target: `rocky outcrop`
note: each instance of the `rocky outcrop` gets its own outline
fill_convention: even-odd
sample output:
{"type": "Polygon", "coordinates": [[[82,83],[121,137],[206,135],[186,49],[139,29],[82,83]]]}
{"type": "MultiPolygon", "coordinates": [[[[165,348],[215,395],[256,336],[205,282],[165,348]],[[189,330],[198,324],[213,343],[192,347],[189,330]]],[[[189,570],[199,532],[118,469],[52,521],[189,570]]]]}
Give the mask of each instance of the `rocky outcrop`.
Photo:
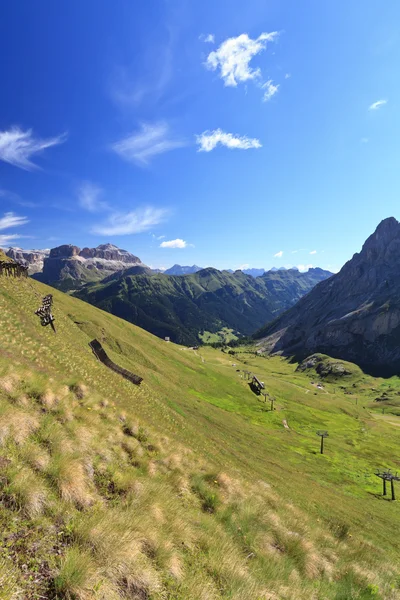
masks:
{"type": "Polygon", "coordinates": [[[65,291],[75,290],[90,282],[95,282],[124,269],[136,266],[143,266],[141,260],[136,256],[111,244],[107,244],[92,248],[86,248],[82,250],[78,247],[73,245],[64,245],[51,249],[49,256],[44,260],[42,272],[34,274],[36,279],[65,291]]]}
{"type": "Polygon", "coordinates": [[[141,260],[137,257],[131,254],[127,250],[120,249],[116,246],[111,244],[104,244],[99,246],[96,248],[84,248],[80,251],[79,255],[86,259],[101,259],[109,261],[117,261],[122,263],[131,265],[134,264],[141,264],[141,260]]]}
{"type": "Polygon", "coordinates": [[[347,262],[339,273],[319,284],[290,310],[258,332],[259,347],[269,352],[295,356],[300,359],[317,352],[356,363],[369,373],[380,375],[400,374],[400,224],[395,218],[388,218],[381,222],[374,233],[368,238],[360,252],[347,262]]]}
{"type": "Polygon", "coordinates": [[[42,271],[43,267],[44,259],[49,256],[50,250],[24,250],[20,248],[15,248],[11,247],[6,253],[7,256],[17,262],[27,267],[28,267],[28,274],[31,275],[42,271]]]}
{"type": "Polygon", "coordinates": [[[65,258],[71,258],[79,255],[80,250],[77,246],[71,245],[64,245],[51,249],[49,257],[50,259],[65,258]]]}

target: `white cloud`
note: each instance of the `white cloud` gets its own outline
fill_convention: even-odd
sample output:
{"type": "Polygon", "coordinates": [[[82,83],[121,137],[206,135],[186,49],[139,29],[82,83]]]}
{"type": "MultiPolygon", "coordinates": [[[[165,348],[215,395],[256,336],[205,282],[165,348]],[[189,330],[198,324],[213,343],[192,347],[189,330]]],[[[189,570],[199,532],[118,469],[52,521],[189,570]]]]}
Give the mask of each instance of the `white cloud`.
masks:
{"type": "Polygon", "coordinates": [[[214,71],[220,68],[220,77],[223,79],[225,86],[235,87],[240,83],[261,78],[261,71],[258,67],[254,69],[249,65],[254,56],[266,49],[267,43],[275,40],[278,36],[278,32],[272,32],[270,33],[262,33],[257,39],[252,39],[246,34],[242,34],[235,38],[230,38],[226,40],[220,45],[218,49],[210,53],[205,64],[207,68],[214,71]]]}
{"type": "Polygon", "coordinates": [[[283,254],[283,251],[280,251],[275,254],[274,255],[275,258],[282,258],[283,254]]]}
{"type": "Polygon", "coordinates": [[[147,231],[156,225],[164,221],[167,215],[168,211],[164,209],[158,209],[150,207],[146,207],[125,213],[113,213],[104,224],[95,225],[92,229],[93,233],[101,235],[126,235],[135,234],[147,231]]]}
{"type": "Polygon", "coordinates": [[[261,148],[262,145],[258,139],[253,138],[249,138],[246,136],[239,136],[224,132],[220,129],[212,131],[206,131],[201,134],[196,136],[196,143],[200,146],[198,151],[210,152],[219,144],[223,145],[230,149],[243,149],[245,150],[255,148],[261,148]]]}
{"type": "Polygon", "coordinates": [[[13,227],[15,227],[27,224],[30,221],[25,217],[18,216],[11,212],[3,214],[5,215],[0,219],[0,230],[4,230],[13,227]]]}
{"type": "Polygon", "coordinates": [[[107,203],[100,199],[104,191],[101,188],[90,182],[86,181],[81,184],[78,190],[78,196],[79,202],[82,208],[91,212],[96,212],[109,209],[107,203]]]}
{"type": "Polygon", "coordinates": [[[9,235],[5,234],[6,235],[0,235],[0,247],[5,247],[10,246],[10,242],[14,240],[23,238],[28,236],[23,236],[16,234],[9,235]]]}
{"type": "Polygon", "coordinates": [[[187,242],[183,240],[178,238],[178,239],[167,241],[162,242],[160,245],[161,248],[171,248],[178,249],[176,248],[182,249],[187,247],[188,246],[187,242]]]}
{"type": "Polygon", "coordinates": [[[240,265],[240,266],[236,268],[239,270],[243,270],[248,269],[250,268],[250,264],[242,264],[244,265],[240,265]]]}
{"type": "Polygon", "coordinates": [[[310,250],[310,255],[314,255],[317,254],[317,251],[315,250],[311,251],[310,250]]]}
{"type": "Polygon", "coordinates": [[[360,140],[362,144],[367,144],[369,142],[369,138],[365,137],[362,137],[364,138],[360,138],[362,139],[360,140]]]}
{"type": "Polygon", "coordinates": [[[383,99],[378,101],[377,101],[372,104],[369,106],[369,110],[376,110],[387,104],[387,100],[383,99]]]}
{"type": "Polygon", "coordinates": [[[300,264],[296,266],[299,270],[300,271],[305,272],[303,271],[308,271],[309,269],[314,268],[312,264],[306,264],[308,265],[300,264]]]}
{"type": "Polygon", "coordinates": [[[205,34],[201,34],[199,37],[200,41],[207,43],[215,43],[215,36],[214,34],[210,34],[206,35],[205,34]]]}
{"type": "Polygon", "coordinates": [[[66,133],[52,138],[45,139],[35,138],[31,129],[24,131],[17,127],[13,127],[7,131],[0,131],[0,160],[21,168],[27,170],[32,170],[38,168],[30,159],[33,156],[40,153],[47,148],[60,144],[66,141],[66,133]]]}
{"type": "Polygon", "coordinates": [[[284,77],[286,79],[287,79],[291,78],[291,74],[290,73],[286,73],[284,77]]]}
{"type": "Polygon", "coordinates": [[[278,85],[280,84],[274,85],[272,81],[272,80],[268,80],[268,81],[260,87],[266,91],[264,92],[263,101],[265,102],[269,101],[278,91],[280,86],[278,85]]]}
{"type": "Polygon", "coordinates": [[[298,253],[299,250],[295,250],[291,252],[293,254],[298,253]]]}
{"type": "MultiPolygon", "coordinates": [[[[21,226],[26,224],[30,221],[26,217],[18,216],[11,212],[7,212],[0,220],[0,231],[15,227],[21,226]]],[[[2,234],[0,237],[0,246],[6,246],[10,244],[10,242],[17,239],[29,237],[18,234],[2,234]]]]}
{"type": "Polygon", "coordinates": [[[132,134],[113,144],[111,147],[120,157],[127,161],[142,165],[148,165],[154,156],[188,145],[185,141],[172,138],[169,133],[169,128],[167,124],[161,122],[153,124],[142,124],[140,131],[132,134]]]}

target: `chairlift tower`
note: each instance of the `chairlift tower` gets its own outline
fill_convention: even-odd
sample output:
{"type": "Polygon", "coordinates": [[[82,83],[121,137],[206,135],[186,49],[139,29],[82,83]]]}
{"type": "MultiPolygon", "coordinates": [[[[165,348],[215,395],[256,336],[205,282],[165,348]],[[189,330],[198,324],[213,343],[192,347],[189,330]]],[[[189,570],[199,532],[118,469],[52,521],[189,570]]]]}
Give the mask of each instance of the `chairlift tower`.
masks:
{"type": "Polygon", "coordinates": [[[322,454],[324,454],[324,439],[329,436],[329,433],[325,430],[320,430],[316,432],[317,434],[317,435],[321,437],[321,441],[320,452],[322,454]]]}

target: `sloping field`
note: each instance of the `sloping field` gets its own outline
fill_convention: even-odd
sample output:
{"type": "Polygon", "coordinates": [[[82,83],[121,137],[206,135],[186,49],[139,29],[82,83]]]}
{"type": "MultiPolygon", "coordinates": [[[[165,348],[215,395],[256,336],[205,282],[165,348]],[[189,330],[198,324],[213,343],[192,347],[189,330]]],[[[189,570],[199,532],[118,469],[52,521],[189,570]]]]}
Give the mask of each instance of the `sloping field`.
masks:
{"type": "Polygon", "coordinates": [[[400,429],[373,414],[373,390],[387,387],[387,382],[366,377],[356,367],[345,380],[323,382],[319,389],[315,373],[297,373],[294,366],[278,358],[266,359],[244,350],[233,356],[208,348],[197,352],[164,342],[139,328],[32,280],[0,278],[0,599],[172,599],[299,600],[400,599],[399,532],[400,505],[382,498],[380,482],[374,475],[374,469],[400,466],[397,451],[400,429]],[[88,344],[98,338],[113,362],[144,378],[140,387],[133,385],[96,360],[88,344]],[[242,376],[242,370],[251,370],[265,382],[268,392],[275,397],[275,410],[253,393],[242,376]],[[53,293],[56,335],[33,314],[46,293],[53,293]],[[317,429],[329,429],[325,455],[320,456],[317,429]]]}

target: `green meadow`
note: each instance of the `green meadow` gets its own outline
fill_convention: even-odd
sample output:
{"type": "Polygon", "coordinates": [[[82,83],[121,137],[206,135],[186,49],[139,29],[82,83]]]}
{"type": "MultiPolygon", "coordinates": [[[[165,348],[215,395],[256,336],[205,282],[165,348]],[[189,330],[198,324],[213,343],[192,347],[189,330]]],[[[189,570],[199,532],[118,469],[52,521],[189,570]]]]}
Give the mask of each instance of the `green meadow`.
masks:
{"type": "Polygon", "coordinates": [[[321,379],[314,370],[296,371],[297,365],[277,357],[258,356],[254,347],[235,348],[234,354],[204,346],[197,351],[168,343],[99,309],[31,280],[0,278],[0,599],[166,599],[303,600],[400,599],[399,535],[400,504],[382,496],[381,481],[374,475],[377,468],[399,469],[400,379],[377,379],[364,375],[356,366],[345,364],[350,375],[321,379]],[[87,343],[97,337],[114,362],[144,378],[141,387],[134,386],[97,361],[87,343]],[[41,325],[34,313],[46,293],[53,293],[56,334],[41,325]],[[244,371],[254,373],[265,385],[266,397],[253,393],[244,371]],[[319,452],[318,430],[328,430],[324,455],[319,452]]]}

